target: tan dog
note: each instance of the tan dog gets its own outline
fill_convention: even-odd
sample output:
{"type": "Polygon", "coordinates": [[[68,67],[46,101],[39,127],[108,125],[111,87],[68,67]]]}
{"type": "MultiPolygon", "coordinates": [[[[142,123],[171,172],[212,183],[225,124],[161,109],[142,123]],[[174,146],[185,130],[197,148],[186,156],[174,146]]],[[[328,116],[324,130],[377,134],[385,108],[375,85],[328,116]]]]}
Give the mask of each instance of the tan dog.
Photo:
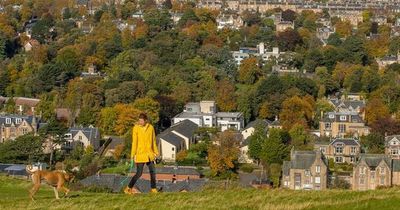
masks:
{"type": "Polygon", "coordinates": [[[52,186],[55,193],[56,200],[57,199],[59,199],[58,191],[62,190],[66,193],[65,194],[66,197],[70,190],[63,185],[67,182],[71,182],[74,178],[74,176],[67,173],[67,172],[60,170],[51,171],[43,170],[38,170],[34,171],[32,165],[27,165],[26,170],[28,173],[32,175],[32,180],[34,185],[30,191],[30,197],[33,201],[34,200],[34,196],[39,189],[41,184],[41,181],[45,179],[46,183],[52,186]]]}

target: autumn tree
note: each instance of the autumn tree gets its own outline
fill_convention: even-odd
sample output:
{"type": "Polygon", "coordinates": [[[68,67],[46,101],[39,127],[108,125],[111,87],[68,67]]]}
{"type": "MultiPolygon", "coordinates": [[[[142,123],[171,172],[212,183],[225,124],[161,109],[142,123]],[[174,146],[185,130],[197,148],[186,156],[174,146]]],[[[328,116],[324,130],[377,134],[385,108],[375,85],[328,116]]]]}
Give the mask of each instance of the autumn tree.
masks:
{"type": "Polygon", "coordinates": [[[225,79],[217,83],[217,94],[216,103],[217,103],[220,110],[223,111],[227,112],[236,110],[237,105],[236,101],[235,88],[235,86],[228,80],[225,79]]]}
{"type": "Polygon", "coordinates": [[[312,104],[304,98],[301,98],[297,96],[293,96],[293,97],[286,99],[282,104],[282,110],[280,114],[280,121],[284,129],[290,130],[294,125],[298,124],[303,126],[306,128],[308,128],[311,121],[313,117],[313,113],[314,109],[312,104]]]}
{"type": "Polygon", "coordinates": [[[229,171],[231,172],[235,171],[238,165],[238,160],[240,152],[239,147],[239,143],[235,137],[235,132],[228,130],[218,134],[212,139],[213,143],[208,147],[208,162],[210,166],[213,175],[218,176],[223,175],[229,171]]]}
{"type": "Polygon", "coordinates": [[[246,84],[253,84],[258,80],[261,75],[261,70],[260,70],[257,58],[253,57],[252,57],[242,61],[240,65],[239,70],[238,80],[243,83],[246,84]]]}
{"type": "Polygon", "coordinates": [[[390,117],[390,112],[387,106],[378,98],[371,98],[367,103],[365,110],[365,118],[368,124],[372,124],[374,123],[381,118],[385,118],[390,117]]]}

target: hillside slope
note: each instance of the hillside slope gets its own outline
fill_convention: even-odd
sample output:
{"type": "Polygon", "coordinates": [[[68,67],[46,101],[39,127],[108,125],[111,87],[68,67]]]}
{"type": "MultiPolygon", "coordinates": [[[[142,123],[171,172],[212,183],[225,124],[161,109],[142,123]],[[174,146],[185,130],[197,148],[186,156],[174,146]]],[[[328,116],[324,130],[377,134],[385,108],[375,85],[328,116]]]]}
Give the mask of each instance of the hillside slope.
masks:
{"type": "Polygon", "coordinates": [[[362,209],[400,209],[400,189],[390,189],[362,192],[332,190],[319,192],[311,191],[266,190],[244,189],[218,190],[206,190],[202,192],[188,193],[162,193],[155,195],[144,194],[132,197],[121,194],[119,194],[72,192],[70,198],[66,198],[59,200],[55,200],[53,192],[49,187],[43,186],[39,191],[36,202],[31,202],[28,198],[28,190],[31,186],[30,182],[23,180],[19,180],[6,177],[0,175],[0,209],[80,209],[82,210],[91,209],[180,209],[184,210],[189,209],[282,209],[288,210],[291,209],[362,209]]]}

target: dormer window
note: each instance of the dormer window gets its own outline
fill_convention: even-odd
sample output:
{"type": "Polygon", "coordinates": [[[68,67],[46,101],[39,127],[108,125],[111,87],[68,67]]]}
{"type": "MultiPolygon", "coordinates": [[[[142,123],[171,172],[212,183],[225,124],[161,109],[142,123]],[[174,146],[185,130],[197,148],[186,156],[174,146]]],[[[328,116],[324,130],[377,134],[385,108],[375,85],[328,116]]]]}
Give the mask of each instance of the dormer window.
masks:
{"type": "Polygon", "coordinates": [[[22,121],[22,119],[20,118],[16,118],[16,124],[20,124],[22,121]]]}
{"type": "Polygon", "coordinates": [[[347,116],[344,115],[340,116],[340,120],[343,121],[347,120],[346,119],[346,117],[347,116]]]}
{"type": "Polygon", "coordinates": [[[6,118],[6,124],[11,124],[11,118],[6,118]]]}
{"type": "Polygon", "coordinates": [[[334,119],[334,115],[333,114],[329,114],[329,118],[332,119],[334,119]]]}

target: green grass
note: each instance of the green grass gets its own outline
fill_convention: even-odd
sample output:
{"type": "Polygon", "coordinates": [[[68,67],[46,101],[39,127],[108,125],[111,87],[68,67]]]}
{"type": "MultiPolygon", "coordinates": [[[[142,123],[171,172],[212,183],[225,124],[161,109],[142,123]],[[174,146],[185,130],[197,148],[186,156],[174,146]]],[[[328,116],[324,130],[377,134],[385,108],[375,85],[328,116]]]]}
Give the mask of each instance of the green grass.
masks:
{"type": "Polygon", "coordinates": [[[43,185],[37,194],[35,202],[31,202],[28,198],[28,190],[31,186],[30,182],[26,180],[21,180],[0,176],[0,209],[77,209],[81,210],[92,209],[178,209],[184,210],[189,209],[282,209],[288,210],[293,209],[320,209],[327,210],[332,209],[336,210],[343,209],[400,209],[400,191],[398,188],[359,192],[352,191],[330,190],[318,192],[314,191],[267,190],[245,189],[228,189],[230,190],[210,189],[201,192],[183,193],[173,193],[143,194],[135,196],[130,196],[118,194],[71,192],[71,197],[58,200],[54,200],[54,194],[51,188],[43,185]]]}

